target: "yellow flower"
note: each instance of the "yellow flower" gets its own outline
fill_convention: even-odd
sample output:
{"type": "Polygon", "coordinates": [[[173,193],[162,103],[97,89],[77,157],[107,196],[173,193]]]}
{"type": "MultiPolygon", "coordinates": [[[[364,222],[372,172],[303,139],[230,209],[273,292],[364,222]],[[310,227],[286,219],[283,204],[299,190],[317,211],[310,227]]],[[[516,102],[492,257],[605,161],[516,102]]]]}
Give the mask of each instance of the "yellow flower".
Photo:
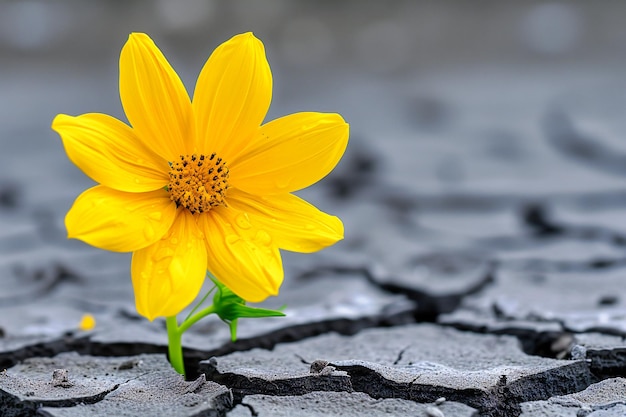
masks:
{"type": "Polygon", "coordinates": [[[284,277],[279,249],[300,252],[313,252],[343,239],[343,226],[340,219],[322,212],[292,193],[319,181],[335,167],[346,148],[349,128],[340,115],[313,112],[292,114],[263,124],[272,97],[272,77],[263,44],[251,33],[240,34],[219,46],[211,55],[201,71],[191,101],[180,79],[152,40],[146,34],[132,33],[120,55],[120,97],[130,126],[108,115],[91,113],[75,117],[59,114],[51,126],[61,136],[68,158],[100,185],[84,191],[76,200],[65,218],[68,236],[111,251],[132,252],[131,273],[138,312],[149,319],[174,316],[191,303],[200,291],[207,269],[236,294],[247,301],[258,302],[277,293],[284,277]]]}

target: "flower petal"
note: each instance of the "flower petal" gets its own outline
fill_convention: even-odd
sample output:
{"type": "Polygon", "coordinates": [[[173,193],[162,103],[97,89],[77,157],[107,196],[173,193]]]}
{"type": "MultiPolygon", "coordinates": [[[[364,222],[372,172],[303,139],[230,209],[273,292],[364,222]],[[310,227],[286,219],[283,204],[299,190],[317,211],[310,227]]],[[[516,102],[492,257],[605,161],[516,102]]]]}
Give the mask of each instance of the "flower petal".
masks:
{"type": "Polygon", "coordinates": [[[230,172],[229,183],[234,187],[242,189],[250,193],[259,195],[275,194],[296,191],[317,182],[331,171],[339,161],[347,146],[349,127],[340,115],[319,113],[297,113],[277,119],[262,126],[260,132],[263,139],[234,161],[229,164],[230,172]]]}
{"type": "Polygon", "coordinates": [[[162,239],[150,246],[135,252],[132,257],[131,272],[137,311],[142,315],[151,320],[157,317],[168,317],[177,315],[195,299],[201,289],[206,273],[206,248],[202,233],[198,228],[192,214],[185,209],[180,208],[169,233],[162,239]]]}
{"type": "Polygon", "coordinates": [[[74,117],[62,114],[56,116],[51,126],[61,137],[68,157],[87,175],[98,183],[121,191],[136,192],[152,191],[163,187],[168,184],[167,162],[147,148],[137,139],[131,128],[120,121],[108,115],[92,113],[74,117]]]}
{"type": "Polygon", "coordinates": [[[199,216],[198,224],[204,233],[207,244],[208,256],[207,260],[208,268],[220,281],[240,297],[249,302],[259,302],[271,295],[277,295],[284,276],[280,254],[269,233],[263,229],[253,228],[244,213],[240,213],[233,209],[221,206],[199,216]]]}
{"type": "Polygon", "coordinates": [[[291,251],[308,253],[320,250],[335,243],[343,238],[344,232],[343,224],[339,218],[326,214],[304,200],[290,193],[267,196],[253,196],[233,188],[229,193],[229,206],[248,215],[252,226],[269,231],[273,238],[274,242],[279,248],[291,251]]]}
{"type": "Polygon", "coordinates": [[[228,162],[254,138],[267,113],[272,98],[272,77],[262,42],[251,33],[246,33],[235,36],[219,46],[211,55],[200,73],[194,92],[193,103],[197,126],[198,140],[198,152],[203,153],[216,153],[228,162]]]}
{"type": "Polygon", "coordinates": [[[120,95],[125,114],[138,137],[150,148],[167,160],[172,161],[182,154],[188,153],[192,150],[193,136],[192,110],[189,97],[182,82],[159,49],[147,35],[140,33],[133,33],[123,48],[120,57],[120,95]]]}
{"type": "Polygon", "coordinates": [[[103,186],[96,186],[85,191],[76,200],[66,216],[65,222],[69,238],[76,238],[99,248],[119,252],[128,252],[138,250],[154,243],[167,233],[174,220],[176,213],[175,203],[169,199],[169,195],[164,189],[143,193],[131,193],[119,191],[103,186]]]}

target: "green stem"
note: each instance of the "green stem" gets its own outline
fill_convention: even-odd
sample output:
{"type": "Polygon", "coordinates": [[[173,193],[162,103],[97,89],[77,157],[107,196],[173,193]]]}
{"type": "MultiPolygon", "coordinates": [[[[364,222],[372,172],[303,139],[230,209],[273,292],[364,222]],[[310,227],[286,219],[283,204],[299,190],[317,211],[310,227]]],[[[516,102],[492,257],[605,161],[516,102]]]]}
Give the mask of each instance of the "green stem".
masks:
{"type": "Polygon", "coordinates": [[[180,326],[178,330],[181,334],[185,332],[191,326],[204,317],[208,315],[217,312],[212,304],[211,306],[205,308],[198,312],[194,315],[185,320],[180,326]]]}
{"type": "Polygon", "coordinates": [[[183,335],[182,325],[179,329],[176,317],[166,317],[166,323],[168,338],[168,346],[169,360],[173,368],[181,375],[185,376],[185,372],[182,348],[182,333],[183,335]]]}
{"type": "Polygon", "coordinates": [[[208,297],[217,287],[215,284],[204,296],[200,301],[200,302],[196,304],[192,310],[183,321],[184,322],[189,319],[204,302],[205,302],[208,297]]]}

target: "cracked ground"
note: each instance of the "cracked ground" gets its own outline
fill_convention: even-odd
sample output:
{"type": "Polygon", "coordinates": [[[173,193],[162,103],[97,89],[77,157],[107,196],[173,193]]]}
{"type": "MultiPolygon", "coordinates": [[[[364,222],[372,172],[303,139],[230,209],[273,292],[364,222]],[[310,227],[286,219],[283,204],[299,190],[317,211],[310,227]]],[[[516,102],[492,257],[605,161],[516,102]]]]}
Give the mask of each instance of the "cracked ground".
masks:
{"type": "Polygon", "coordinates": [[[624,5],[617,2],[475,2],[368,1],[322,2],[188,2],[177,11],[163,3],[65,1],[53,4],[32,1],[0,3],[0,286],[0,415],[64,417],[101,416],[363,416],[566,416],[613,417],[626,415],[626,41],[623,28],[624,5]],[[66,157],[60,141],[48,126],[56,113],[102,112],[123,118],[117,95],[117,57],[130,31],[147,31],[156,41],[190,87],[210,49],[237,32],[252,30],[264,41],[274,74],[275,93],[269,118],[304,110],[340,112],[351,125],[351,139],[343,160],[332,174],[300,195],[345,222],[345,240],[316,254],[283,253],[286,279],[279,296],[261,306],[285,309],[286,317],[239,321],[238,341],[231,343],[228,327],[212,316],[197,323],[183,338],[187,380],[177,375],[166,362],[167,339],[163,320],[148,321],[136,314],[129,274],[130,255],[105,252],[66,238],[63,218],[76,196],[92,184],[66,157]],[[98,322],[92,331],[79,331],[78,323],[87,312],[98,322]]]}

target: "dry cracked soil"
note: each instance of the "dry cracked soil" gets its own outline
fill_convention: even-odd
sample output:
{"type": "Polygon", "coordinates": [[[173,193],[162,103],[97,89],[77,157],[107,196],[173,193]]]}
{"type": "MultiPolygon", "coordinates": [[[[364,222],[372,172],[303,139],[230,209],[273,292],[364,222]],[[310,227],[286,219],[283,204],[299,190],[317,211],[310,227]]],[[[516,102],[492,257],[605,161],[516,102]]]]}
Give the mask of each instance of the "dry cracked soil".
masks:
{"type": "Polygon", "coordinates": [[[0,415],[7,417],[164,416],[274,417],[279,416],[614,417],[626,415],[626,56],[621,19],[626,8],[618,2],[538,2],[501,4],[484,0],[471,7],[462,2],[269,2],[263,7],[213,1],[189,14],[160,5],[130,3],[65,1],[55,5],[33,1],[0,3],[0,27],[13,29],[0,32],[0,167],[0,415]],[[276,79],[271,118],[299,110],[338,111],[351,123],[351,141],[341,164],[325,180],[298,194],[345,221],[345,240],[315,255],[283,253],[286,279],[279,296],[262,305],[271,308],[285,307],[286,317],[240,321],[238,341],[231,343],[227,326],[211,316],[197,324],[183,338],[187,380],[176,374],[167,364],[165,322],[149,322],[136,314],[129,275],[129,255],[104,252],[67,238],[62,218],[76,196],[92,183],[70,164],[49,124],[55,114],[98,111],[123,117],[117,98],[117,54],[129,31],[148,30],[190,86],[208,51],[235,32],[252,29],[264,40],[276,79]],[[97,318],[92,331],[79,331],[78,322],[87,313],[97,318]]]}

